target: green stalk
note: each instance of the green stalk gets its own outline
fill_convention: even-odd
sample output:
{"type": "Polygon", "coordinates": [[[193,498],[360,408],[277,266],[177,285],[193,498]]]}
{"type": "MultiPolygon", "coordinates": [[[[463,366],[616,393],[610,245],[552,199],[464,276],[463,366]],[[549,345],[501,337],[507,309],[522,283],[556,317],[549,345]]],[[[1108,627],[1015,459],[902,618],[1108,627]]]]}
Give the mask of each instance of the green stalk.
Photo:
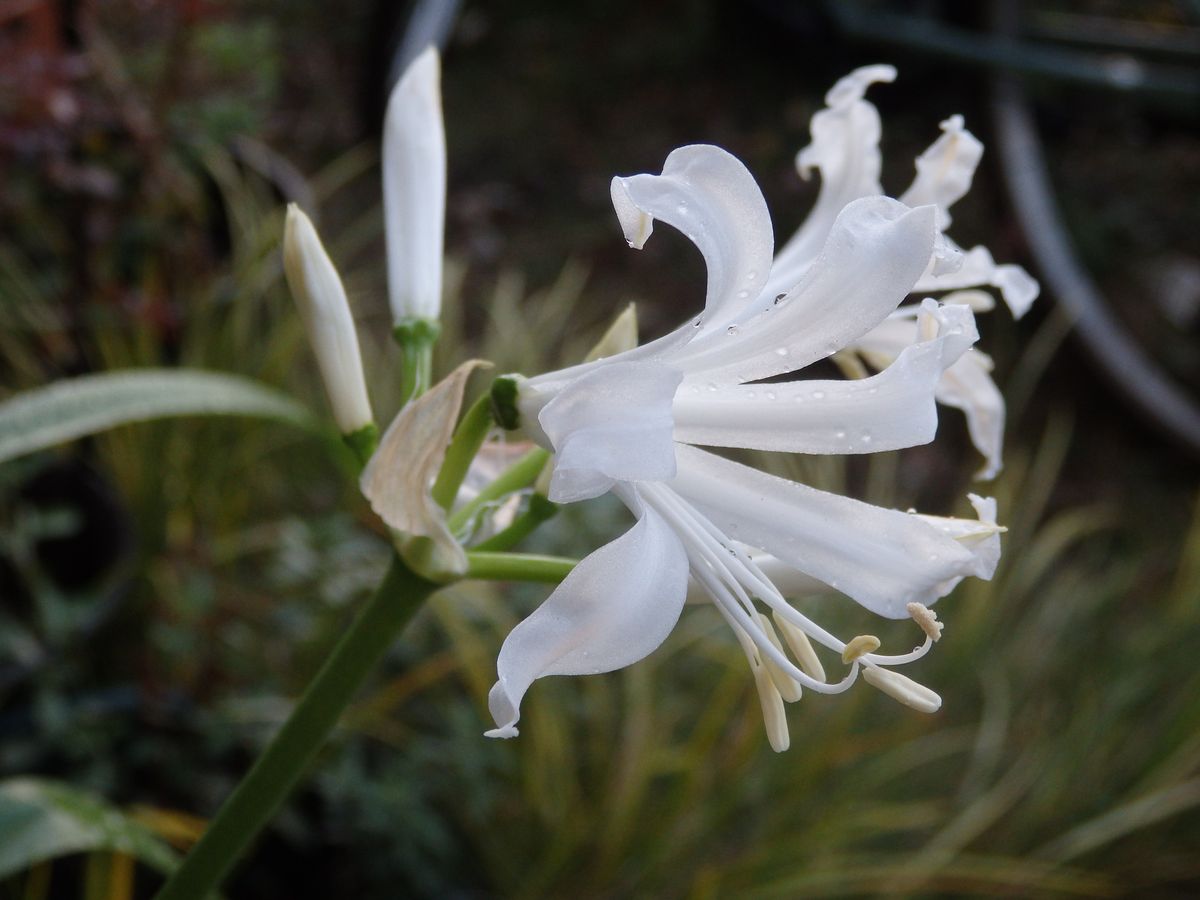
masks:
{"type": "Polygon", "coordinates": [[[216,891],[230,870],[289,795],[336,724],[343,710],[419,607],[439,586],[411,572],[399,558],[395,558],[376,592],[335,647],[280,730],[218,812],[202,836],[157,896],[157,900],[203,900],[216,891]]]}
{"type": "Polygon", "coordinates": [[[402,402],[407,403],[419,396],[432,385],[432,361],[433,349],[440,333],[440,324],[435,320],[419,318],[410,318],[398,322],[393,329],[393,336],[402,349],[401,374],[402,402]]]}
{"type": "Polygon", "coordinates": [[[365,467],[378,444],[380,435],[378,427],[372,422],[352,432],[344,434],[341,439],[350,448],[359,464],[360,468],[365,467]]]}
{"type": "Polygon", "coordinates": [[[549,452],[541,448],[536,448],[525,455],[484,488],[478,495],[448,518],[448,526],[453,533],[457,533],[467,523],[486,505],[508,494],[526,487],[536,479],[549,458],[549,452]]]}
{"type": "Polygon", "coordinates": [[[459,424],[447,449],[442,466],[432,489],[432,498],[444,509],[449,510],[473,460],[481,447],[492,425],[491,403],[489,394],[485,394],[470,407],[459,424]]]}
{"type": "Polygon", "coordinates": [[[543,523],[557,514],[559,506],[541,494],[534,492],[529,499],[529,506],[525,513],[516,518],[509,526],[491,537],[475,545],[472,549],[477,552],[482,551],[505,551],[515,546],[543,523]]]}
{"type": "Polygon", "coordinates": [[[562,581],[578,563],[578,560],[559,557],[522,554],[468,551],[468,570],[464,577],[474,579],[557,583],[562,581]]]}

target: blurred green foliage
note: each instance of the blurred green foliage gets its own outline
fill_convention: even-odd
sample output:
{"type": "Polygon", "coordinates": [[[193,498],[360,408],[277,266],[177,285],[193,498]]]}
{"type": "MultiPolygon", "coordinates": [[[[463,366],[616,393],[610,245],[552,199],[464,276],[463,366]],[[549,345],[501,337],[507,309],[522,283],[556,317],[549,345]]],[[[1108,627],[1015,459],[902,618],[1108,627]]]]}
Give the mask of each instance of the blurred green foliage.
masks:
{"type": "MultiPolygon", "coordinates": [[[[1200,679],[1190,652],[1200,638],[1200,503],[1147,454],[1099,481],[1088,457],[1118,452],[1043,385],[1065,327],[1055,315],[1020,330],[989,316],[1015,418],[1006,470],[993,487],[1008,531],[1002,568],[993,583],[965,582],[940,608],[947,635],[915,674],[945,696],[943,713],[923,718],[863,686],[839,698],[808,696],[789,712],[794,746],[782,756],[769,752],[745,659],[712,609],[690,608],[666,645],[641,664],[612,675],[540,682],[529,696],[518,741],[485,741],[486,698],[500,641],[546,589],[462,584],[437,594],[349,714],[312,776],[229,886],[230,896],[778,897],[887,895],[1185,895],[1200,882],[1200,679]]],[[[272,733],[386,563],[387,543],[338,454],[323,442],[279,425],[235,420],[173,421],[125,427],[0,469],[0,834],[19,811],[10,800],[36,775],[58,799],[73,791],[131,829],[186,847],[272,733]]],[[[18,170],[4,204],[18,226],[0,239],[0,369],[6,395],[75,372],[178,364],[252,376],[321,409],[324,397],[279,273],[282,203],[298,186],[234,139],[259,136],[287,72],[284,60],[298,33],[247,8],[242,18],[194,23],[185,69],[151,121],[162,140],[145,145],[99,114],[80,126],[75,147],[117,179],[115,192],[79,195],[31,163],[18,170]]],[[[452,257],[438,370],[475,355],[527,373],[578,359],[627,298],[578,260],[555,256],[556,277],[529,285],[520,267],[471,268],[452,257]]],[[[399,385],[383,299],[378,200],[374,151],[365,145],[331,160],[302,182],[358,312],[373,399],[382,420],[395,410],[399,385]]],[[[934,447],[853,460],[764,457],[764,467],[879,502],[943,512],[969,489],[975,459],[951,452],[962,421],[950,413],[934,447]]],[[[0,872],[0,897],[145,896],[158,880],[152,868],[132,869],[129,844],[98,841],[67,847],[78,855],[0,872]]],[[[613,503],[568,508],[536,540],[537,549],[581,555],[618,532],[626,521],[613,503]]],[[[133,50],[120,48],[132,98],[145,97],[174,71],[170,28],[133,50]]],[[[848,634],[869,619],[849,603],[801,600],[848,634]]],[[[486,128],[488,116],[456,106],[450,131],[486,128]]],[[[881,632],[886,643],[912,640],[910,624],[881,632]]],[[[304,3],[292,29],[314,28],[304,3]]]]}

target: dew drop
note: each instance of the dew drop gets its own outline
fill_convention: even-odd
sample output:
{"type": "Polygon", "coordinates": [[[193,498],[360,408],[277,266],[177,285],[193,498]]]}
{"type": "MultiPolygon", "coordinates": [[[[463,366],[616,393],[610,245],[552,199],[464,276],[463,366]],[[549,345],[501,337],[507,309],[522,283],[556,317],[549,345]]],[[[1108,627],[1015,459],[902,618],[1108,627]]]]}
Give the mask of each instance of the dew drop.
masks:
{"type": "Polygon", "coordinates": [[[878,388],[876,387],[870,387],[868,390],[868,394],[874,395],[878,392],[878,388]]]}
{"type": "Polygon", "coordinates": [[[860,439],[863,444],[867,444],[871,443],[872,439],[872,435],[868,432],[864,432],[860,435],[860,439]]]}
{"type": "Polygon", "coordinates": [[[846,438],[846,432],[843,430],[838,430],[835,436],[840,440],[846,438]]]}
{"type": "Polygon", "coordinates": [[[703,322],[703,316],[699,316],[693,323],[693,328],[700,328],[703,322]]]}
{"type": "Polygon", "coordinates": [[[777,396],[775,392],[766,392],[766,398],[773,401],[777,399],[777,396]]]}
{"type": "Polygon", "coordinates": [[[811,395],[813,399],[818,400],[824,399],[826,395],[824,391],[818,390],[813,391],[811,395]]]}
{"type": "Polygon", "coordinates": [[[745,299],[749,297],[749,291],[743,290],[738,292],[737,297],[740,299],[745,299]]]}
{"type": "Polygon", "coordinates": [[[730,335],[735,335],[740,331],[739,326],[735,324],[731,324],[726,328],[726,333],[730,335]]]}
{"type": "Polygon", "coordinates": [[[718,385],[714,382],[709,382],[707,386],[710,392],[714,392],[718,391],[718,385]]]}
{"type": "Polygon", "coordinates": [[[754,399],[756,396],[756,392],[752,391],[748,391],[746,395],[748,399],[754,399]]]}
{"type": "Polygon", "coordinates": [[[747,273],[746,277],[748,281],[752,281],[756,279],[758,275],[757,270],[753,270],[747,273]]]}
{"type": "Polygon", "coordinates": [[[691,393],[695,394],[700,392],[700,388],[698,386],[692,385],[690,391],[691,389],[691,393]]]}
{"type": "Polygon", "coordinates": [[[685,215],[689,212],[686,201],[680,201],[677,207],[678,213],[685,215]]]}
{"type": "Polygon", "coordinates": [[[788,295],[785,293],[780,293],[774,298],[773,305],[779,305],[783,303],[787,300],[788,295]]]}
{"type": "Polygon", "coordinates": [[[781,347],[776,349],[775,353],[781,357],[785,357],[789,355],[789,349],[785,347],[781,347]]]}

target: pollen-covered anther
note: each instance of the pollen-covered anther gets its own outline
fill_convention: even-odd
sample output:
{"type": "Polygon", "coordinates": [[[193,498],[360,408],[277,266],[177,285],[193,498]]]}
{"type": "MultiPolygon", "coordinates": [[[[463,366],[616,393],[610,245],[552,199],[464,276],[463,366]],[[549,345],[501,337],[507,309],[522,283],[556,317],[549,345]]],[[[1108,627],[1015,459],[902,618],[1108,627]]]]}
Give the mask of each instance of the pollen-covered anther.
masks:
{"type": "Polygon", "coordinates": [[[911,602],[906,605],[906,609],[911,617],[927,636],[934,642],[939,640],[943,632],[944,624],[937,619],[936,613],[921,603],[911,602]]]}
{"type": "Polygon", "coordinates": [[[941,698],[937,693],[906,676],[885,668],[874,666],[866,666],[862,674],[867,682],[902,704],[919,711],[927,713],[937,712],[941,705],[941,698]]]}
{"type": "Polygon", "coordinates": [[[825,682],[826,675],[822,664],[806,633],[775,610],[772,616],[776,625],[783,637],[802,671],[818,681],[825,682]]]}
{"type": "Polygon", "coordinates": [[[881,642],[875,635],[858,635],[846,644],[842,652],[842,661],[848,664],[879,649],[881,642]]]}
{"type": "Polygon", "coordinates": [[[786,751],[791,744],[783,698],[767,666],[758,660],[751,660],[751,667],[760,701],[765,727],[770,745],[775,752],[780,753],[786,751]]]}

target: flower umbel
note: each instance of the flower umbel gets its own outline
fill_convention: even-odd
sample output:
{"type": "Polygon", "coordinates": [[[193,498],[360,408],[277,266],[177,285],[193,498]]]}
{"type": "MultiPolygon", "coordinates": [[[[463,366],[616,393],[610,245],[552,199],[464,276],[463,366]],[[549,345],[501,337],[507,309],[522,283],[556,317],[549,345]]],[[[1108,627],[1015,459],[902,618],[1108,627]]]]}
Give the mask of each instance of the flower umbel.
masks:
{"type": "Polygon", "coordinates": [[[623,353],[519,382],[516,402],[522,428],[555,454],[549,499],[565,503],[612,491],[639,520],[629,532],[584,559],[543,604],[509,634],[498,659],[499,679],[488,698],[498,737],[515,737],[521,699],[535,678],[553,674],[587,674],[615,670],[643,658],[666,638],[680,615],[690,581],[699,586],[729,624],[751,663],[773,748],[789,744],[782,701],[799,699],[803,689],[832,694],[847,690],[862,670],[881,670],[868,681],[917,708],[936,709],[932,692],[887,669],[921,658],[934,638],[907,654],[880,654],[875,637],[838,638],[790,605],[764,568],[780,566],[824,590],[840,591],[882,617],[908,618],[910,603],[927,607],[967,576],[991,577],[1000,544],[990,503],[980,500],[981,521],[934,518],[875,507],[766,474],[693,445],[811,453],[867,453],[929,442],[936,428],[935,390],[941,377],[977,340],[970,307],[921,303],[915,338],[883,372],[857,381],[813,380],[761,383],[837,353],[886,320],[927,271],[953,268],[959,254],[941,240],[937,209],[871,195],[854,200],[839,210],[809,266],[789,288],[771,294],[773,237],[765,202],[750,173],[733,156],[711,145],[674,150],[660,174],[613,179],[613,203],[630,246],[641,247],[659,219],[678,229],[701,250],[709,273],[704,314],[661,339],[623,353]],[[813,644],[842,656],[849,668],[839,680],[828,681],[813,644]]]}

